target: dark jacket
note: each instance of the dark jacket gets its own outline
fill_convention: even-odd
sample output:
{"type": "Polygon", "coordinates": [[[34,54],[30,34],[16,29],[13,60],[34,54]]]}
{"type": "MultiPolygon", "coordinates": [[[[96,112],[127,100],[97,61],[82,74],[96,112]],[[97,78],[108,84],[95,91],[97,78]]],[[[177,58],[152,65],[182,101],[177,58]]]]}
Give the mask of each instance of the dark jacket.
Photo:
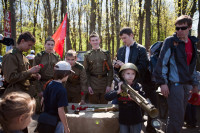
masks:
{"type": "Polygon", "coordinates": [[[187,58],[185,50],[185,42],[181,41],[174,33],[174,35],[167,38],[165,40],[163,43],[163,44],[159,58],[155,70],[154,75],[158,84],[168,84],[169,82],[172,83],[181,83],[185,84],[198,85],[197,79],[197,75],[195,67],[196,67],[197,51],[196,44],[198,40],[197,38],[193,36],[189,36],[190,41],[191,39],[193,50],[192,59],[189,65],[187,65],[187,58]]]}
{"type": "MultiPolygon", "coordinates": [[[[138,44],[135,42],[134,44],[130,46],[130,52],[128,62],[132,63],[136,65],[139,71],[141,81],[143,79],[144,75],[147,70],[148,64],[148,59],[145,47],[139,44],[138,44]]],[[[125,62],[126,46],[122,46],[124,47],[120,47],[117,53],[117,60],[119,60],[123,62],[125,62]]],[[[117,71],[119,71],[116,68],[114,69],[117,71]]]]}
{"type": "MultiPolygon", "coordinates": [[[[117,98],[119,107],[119,123],[121,124],[132,125],[137,124],[143,122],[143,118],[141,108],[132,100],[128,97],[127,92],[123,92],[119,94],[118,95],[116,89],[105,94],[105,99],[109,101],[113,100],[113,99],[117,98]]],[[[131,86],[131,87],[135,89],[137,91],[142,95],[144,95],[144,93],[141,88],[141,85],[137,83],[131,86]]]]}

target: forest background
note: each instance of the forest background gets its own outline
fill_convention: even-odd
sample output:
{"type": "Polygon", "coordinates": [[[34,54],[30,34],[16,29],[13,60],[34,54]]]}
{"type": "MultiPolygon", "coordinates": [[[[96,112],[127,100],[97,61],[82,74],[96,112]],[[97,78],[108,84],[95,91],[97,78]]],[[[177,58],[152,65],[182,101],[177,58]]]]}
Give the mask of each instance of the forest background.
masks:
{"type": "MultiPolygon", "coordinates": [[[[191,34],[200,38],[200,27],[199,20],[200,0],[3,0],[0,3],[0,33],[4,35],[4,11],[7,10],[11,12],[11,27],[12,37],[15,41],[15,45],[19,34],[25,31],[30,31],[36,38],[36,43],[33,48],[37,53],[44,50],[44,42],[47,37],[53,35],[63,20],[65,14],[67,13],[68,17],[67,22],[67,34],[65,46],[67,50],[69,49],[73,49],[77,51],[85,51],[91,49],[88,38],[91,32],[95,31],[100,34],[102,48],[110,51],[113,58],[114,57],[119,47],[123,45],[119,37],[119,32],[122,27],[130,27],[134,30],[135,41],[143,45],[148,49],[151,45],[157,41],[163,41],[168,36],[172,35],[175,31],[174,21],[179,16],[183,14],[189,15],[194,19],[193,28],[191,34]]],[[[5,55],[5,46],[0,43],[0,55],[5,55]]],[[[196,45],[200,50],[200,43],[196,45]]]]}

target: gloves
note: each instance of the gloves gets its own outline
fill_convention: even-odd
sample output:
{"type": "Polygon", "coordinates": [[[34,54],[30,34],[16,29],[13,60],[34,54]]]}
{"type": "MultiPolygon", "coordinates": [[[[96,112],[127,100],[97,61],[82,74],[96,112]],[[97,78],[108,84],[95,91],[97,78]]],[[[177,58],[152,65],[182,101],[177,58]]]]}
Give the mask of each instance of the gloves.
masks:
{"type": "Polygon", "coordinates": [[[4,43],[3,44],[8,46],[13,45],[14,45],[14,40],[12,38],[8,38],[4,37],[3,40],[0,40],[0,43],[4,43]]]}

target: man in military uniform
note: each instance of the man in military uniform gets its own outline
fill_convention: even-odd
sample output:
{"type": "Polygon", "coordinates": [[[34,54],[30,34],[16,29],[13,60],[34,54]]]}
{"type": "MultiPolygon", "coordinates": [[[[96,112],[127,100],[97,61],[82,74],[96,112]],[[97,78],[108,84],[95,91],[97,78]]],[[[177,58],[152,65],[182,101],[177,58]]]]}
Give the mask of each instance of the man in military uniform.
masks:
{"type": "Polygon", "coordinates": [[[34,65],[44,64],[43,65],[44,67],[40,69],[39,74],[40,72],[41,78],[37,85],[38,91],[39,93],[42,92],[43,86],[44,88],[45,83],[51,79],[53,79],[54,71],[54,66],[59,60],[60,62],[60,58],[59,56],[54,50],[55,42],[53,38],[49,36],[45,41],[45,46],[44,44],[45,50],[46,51],[43,51],[37,54],[34,59],[33,64],[34,65]]]}
{"type": "Polygon", "coordinates": [[[75,73],[70,74],[67,81],[65,85],[65,87],[67,90],[68,103],[69,102],[76,103],[85,104],[85,96],[87,93],[88,92],[87,87],[87,77],[85,69],[83,65],[78,62],[77,61],[77,56],[76,51],[72,50],[69,50],[66,55],[66,61],[71,64],[72,69],[75,73]]]}
{"type": "Polygon", "coordinates": [[[45,85],[48,81],[53,79],[54,71],[54,66],[60,59],[59,55],[54,51],[55,42],[53,38],[49,36],[45,41],[45,46],[44,44],[45,49],[46,50],[41,52],[36,55],[33,61],[33,65],[37,65],[41,64],[43,65],[43,69],[42,67],[39,72],[41,76],[41,77],[40,81],[37,81],[36,86],[37,92],[36,103],[37,101],[36,113],[40,113],[40,108],[41,110],[40,103],[42,96],[42,92],[45,88],[45,85]]]}
{"type": "Polygon", "coordinates": [[[104,97],[104,94],[109,91],[110,91],[113,78],[113,67],[112,65],[109,51],[103,50],[101,49],[99,45],[100,43],[100,39],[98,34],[94,32],[90,35],[90,43],[92,46],[92,50],[87,51],[87,52],[84,56],[84,64],[86,71],[88,80],[88,84],[89,98],[90,103],[97,104],[106,104],[107,102],[104,97]]]}
{"type": "Polygon", "coordinates": [[[28,79],[34,78],[39,80],[40,79],[40,75],[38,73],[40,69],[40,66],[33,66],[33,67],[29,69],[29,64],[30,66],[28,59],[24,56],[22,52],[27,52],[35,43],[35,39],[33,35],[29,32],[25,32],[21,34],[20,35],[17,41],[17,46],[15,47],[3,56],[2,69],[5,79],[5,80],[8,84],[8,86],[6,89],[4,94],[7,93],[15,91],[22,91],[27,93],[31,95],[32,97],[36,95],[34,88],[31,87],[30,80],[28,79]]]}

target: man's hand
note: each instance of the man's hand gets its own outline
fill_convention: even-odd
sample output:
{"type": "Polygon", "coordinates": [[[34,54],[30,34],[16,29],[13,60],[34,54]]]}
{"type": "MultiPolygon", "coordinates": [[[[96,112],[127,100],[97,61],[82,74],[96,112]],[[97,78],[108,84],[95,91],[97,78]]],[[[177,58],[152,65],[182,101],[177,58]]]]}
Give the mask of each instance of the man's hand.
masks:
{"type": "Polygon", "coordinates": [[[191,94],[196,93],[198,93],[199,92],[198,87],[199,86],[193,86],[193,89],[191,90],[191,94]]]}
{"type": "Polygon", "coordinates": [[[79,104],[82,105],[86,104],[84,100],[81,100],[79,104]]]}
{"type": "Polygon", "coordinates": [[[114,65],[115,68],[120,68],[124,63],[122,61],[118,60],[117,60],[114,65]]]}
{"type": "Polygon", "coordinates": [[[37,66],[34,66],[28,70],[29,73],[34,74],[38,73],[41,68],[39,65],[35,65],[37,66]]]}
{"type": "Polygon", "coordinates": [[[107,86],[106,89],[106,93],[111,91],[111,87],[107,86]]]}
{"type": "Polygon", "coordinates": [[[167,98],[169,94],[169,90],[168,85],[165,84],[160,86],[161,88],[161,93],[167,98]]]}
{"type": "Polygon", "coordinates": [[[91,95],[95,94],[94,93],[92,88],[90,87],[88,87],[88,90],[91,95]]]}
{"type": "Polygon", "coordinates": [[[41,75],[38,73],[34,74],[32,74],[32,77],[36,79],[36,80],[40,80],[41,79],[41,75]]]}

